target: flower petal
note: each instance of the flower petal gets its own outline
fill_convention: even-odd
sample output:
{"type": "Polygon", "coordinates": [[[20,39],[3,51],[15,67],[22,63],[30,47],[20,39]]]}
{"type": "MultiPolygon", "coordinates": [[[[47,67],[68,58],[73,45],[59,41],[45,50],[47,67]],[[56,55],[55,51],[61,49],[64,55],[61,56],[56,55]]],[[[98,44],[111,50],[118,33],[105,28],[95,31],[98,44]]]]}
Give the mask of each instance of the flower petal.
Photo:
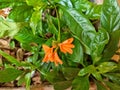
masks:
{"type": "Polygon", "coordinates": [[[65,50],[66,46],[65,48],[64,45],[60,46],[61,53],[62,52],[66,54],[67,52],[66,48],[65,50]]]}
{"type": "Polygon", "coordinates": [[[74,39],[72,38],[70,38],[68,39],[63,42],[57,45],[60,47],[61,52],[65,53],[69,52],[68,53],[72,54],[73,52],[71,48],[72,48],[76,47],[72,44],[70,43],[72,43],[74,39]]]}
{"type": "Polygon", "coordinates": [[[71,48],[67,47],[63,47],[64,52],[69,52],[67,53],[72,54],[73,52],[71,48]]]}
{"type": "Polygon", "coordinates": [[[43,49],[45,52],[46,53],[50,50],[50,49],[51,48],[46,45],[42,45],[43,49]]]}
{"type": "Polygon", "coordinates": [[[70,38],[62,42],[62,43],[66,44],[64,43],[72,43],[74,39],[72,38],[70,38]]]}
{"type": "Polygon", "coordinates": [[[42,46],[45,52],[45,55],[42,61],[45,62],[49,62],[47,61],[53,62],[54,57],[53,56],[53,49],[54,47],[51,48],[46,45],[44,45],[42,46]]]}
{"type": "Polygon", "coordinates": [[[62,46],[70,48],[74,48],[75,46],[72,44],[62,44],[62,46]]]}
{"type": "Polygon", "coordinates": [[[45,55],[42,61],[43,62],[48,62],[48,57],[49,56],[45,55]]]}
{"type": "Polygon", "coordinates": [[[63,63],[59,57],[56,51],[54,53],[54,62],[57,67],[58,63],[60,64],[64,64],[63,63]]]}

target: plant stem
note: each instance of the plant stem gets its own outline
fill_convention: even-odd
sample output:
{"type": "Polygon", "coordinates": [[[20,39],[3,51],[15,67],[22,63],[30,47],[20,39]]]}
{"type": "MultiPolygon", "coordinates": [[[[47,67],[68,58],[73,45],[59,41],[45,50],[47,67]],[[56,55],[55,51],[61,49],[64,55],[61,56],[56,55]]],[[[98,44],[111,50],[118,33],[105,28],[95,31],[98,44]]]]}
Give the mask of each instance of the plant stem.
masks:
{"type": "Polygon", "coordinates": [[[58,36],[57,41],[60,42],[60,25],[59,14],[55,6],[55,9],[58,21],[58,36]]]}

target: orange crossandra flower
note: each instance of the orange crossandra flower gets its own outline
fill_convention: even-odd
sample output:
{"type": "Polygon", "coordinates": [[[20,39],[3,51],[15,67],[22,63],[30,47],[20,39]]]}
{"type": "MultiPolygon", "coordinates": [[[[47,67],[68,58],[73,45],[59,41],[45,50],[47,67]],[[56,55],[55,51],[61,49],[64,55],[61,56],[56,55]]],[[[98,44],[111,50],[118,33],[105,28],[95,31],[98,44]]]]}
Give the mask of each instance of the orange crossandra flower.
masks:
{"type": "Polygon", "coordinates": [[[70,38],[66,40],[59,44],[58,45],[60,48],[61,52],[65,53],[69,52],[68,53],[72,54],[73,52],[71,48],[72,48],[76,47],[72,44],[70,43],[72,43],[74,39],[72,38],[70,38]]]}
{"type": "Polygon", "coordinates": [[[49,61],[53,62],[53,51],[54,47],[51,48],[46,45],[44,45],[42,46],[44,51],[45,51],[45,55],[42,61],[45,62],[49,62],[49,61]]]}
{"type": "Polygon", "coordinates": [[[53,54],[54,60],[54,62],[57,67],[58,65],[59,64],[63,64],[63,63],[59,57],[56,51],[55,50],[53,54]]]}
{"type": "Polygon", "coordinates": [[[42,61],[43,62],[50,62],[48,61],[53,62],[54,62],[57,67],[58,64],[62,64],[63,63],[59,57],[57,53],[57,51],[53,51],[55,47],[56,46],[51,47],[51,48],[46,45],[44,45],[42,46],[45,52],[45,55],[42,61]]]}

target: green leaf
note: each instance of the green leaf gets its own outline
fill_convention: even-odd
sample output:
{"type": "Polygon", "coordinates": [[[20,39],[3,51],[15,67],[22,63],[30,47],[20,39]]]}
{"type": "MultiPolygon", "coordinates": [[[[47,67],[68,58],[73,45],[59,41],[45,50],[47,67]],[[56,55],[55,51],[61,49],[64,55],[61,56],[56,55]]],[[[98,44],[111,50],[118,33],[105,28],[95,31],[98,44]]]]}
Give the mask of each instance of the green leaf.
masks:
{"type": "Polygon", "coordinates": [[[25,84],[25,73],[23,73],[20,77],[17,83],[18,86],[21,86],[24,82],[25,84]]]}
{"type": "Polygon", "coordinates": [[[79,63],[83,65],[83,50],[82,46],[78,40],[76,39],[74,39],[74,43],[73,43],[75,46],[76,47],[71,50],[73,50],[73,54],[68,54],[66,55],[67,59],[68,60],[74,62],[79,63]]]}
{"type": "Polygon", "coordinates": [[[118,84],[107,81],[105,82],[107,86],[108,86],[110,90],[120,90],[120,85],[118,85],[118,84]]]}
{"type": "MultiPolygon", "coordinates": [[[[32,47],[32,51],[31,51],[33,55],[30,57],[28,58],[30,58],[30,62],[35,65],[36,64],[37,64],[39,53],[41,51],[39,51],[41,47],[41,44],[40,46],[34,47],[32,47]]],[[[39,64],[39,66],[40,66],[40,65],[39,64]]]]}
{"type": "Polygon", "coordinates": [[[99,66],[95,67],[97,68],[99,73],[104,73],[109,72],[116,68],[117,66],[117,64],[113,62],[105,62],[101,63],[99,66]]]}
{"type": "MultiPolygon", "coordinates": [[[[31,51],[32,49],[31,45],[28,43],[20,43],[21,48],[22,48],[28,51],[31,51]]],[[[19,41],[19,40],[18,39],[18,41],[19,41]]]]}
{"type": "Polygon", "coordinates": [[[0,0],[0,9],[5,8],[17,6],[25,5],[27,4],[23,1],[25,0],[0,0]]]}
{"type": "Polygon", "coordinates": [[[37,10],[41,8],[41,7],[45,7],[47,3],[47,0],[26,0],[26,3],[31,6],[33,6],[35,10],[37,10]]]}
{"type": "Polygon", "coordinates": [[[52,71],[50,72],[49,72],[45,74],[45,78],[51,83],[53,84],[57,82],[64,81],[65,81],[65,79],[62,73],[56,72],[57,71],[52,71]]]}
{"type": "Polygon", "coordinates": [[[57,82],[52,85],[54,85],[54,89],[57,90],[64,90],[70,87],[72,83],[72,81],[59,81],[61,82],[57,82]]]}
{"type": "Polygon", "coordinates": [[[16,59],[12,56],[0,50],[0,55],[1,55],[5,58],[12,64],[16,65],[17,66],[24,66],[29,67],[27,66],[31,67],[29,66],[33,67],[31,64],[23,61],[24,62],[20,62],[20,61],[16,59]]]}
{"type": "Polygon", "coordinates": [[[91,5],[91,8],[88,9],[85,14],[88,18],[93,20],[98,19],[100,19],[101,13],[101,9],[102,5],[91,5]]]}
{"type": "Polygon", "coordinates": [[[50,32],[51,33],[55,35],[56,35],[57,38],[58,36],[58,31],[54,23],[53,22],[53,17],[49,16],[47,16],[48,20],[48,29],[50,32]]]}
{"type": "Polygon", "coordinates": [[[9,44],[11,49],[14,49],[15,47],[15,41],[13,40],[11,40],[9,44]]]}
{"type": "Polygon", "coordinates": [[[79,71],[79,68],[77,68],[65,67],[66,68],[62,68],[62,71],[64,76],[67,80],[71,80],[76,77],[79,71]]]}
{"type": "Polygon", "coordinates": [[[114,31],[114,32],[110,34],[110,38],[109,42],[106,46],[103,53],[102,59],[99,61],[103,62],[101,61],[107,61],[111,59],[114,54],[115,54],[116,50],[118,50],[118,46],[120,38],[120,30],[118,30],[114,31]]]}
{"type": "Polygon", "coordinates": [[[78,74],[79,76],[83,76],[87,74],[90,74],[96,72],[96,68],[92,65],[90,65],[80,70],[78,74]]]}
{"type": "Polygon", "coordinates": [[[37,10],[33,12],[30,20],[30,26],[32,29],[34,36],[36,34],[36,30],[38,25],[38,22],[41,22],[42,18],[42,10],[38,11],[40,10],[37,10]]]}
{"type": "Polygon", "coordinates": [[[89,79],[86,75],[85,77],[76,77],[73,81],[72,85],[73,89],[71,90],[89,90],[89,79]]]}
{"type": "Polygon", "coordinates": [[[85,48],[86,53],[90,54],[92,52],[89,50],[89,46],[95,37],[96,32],[95,29],[91,23],[86,17],[86,16],[81,13],[80,13],[74,9],[68,8],[66,8],[62,6],[60,6],[61,8],[64,12],[64,17],[66,18],[64,18],[66,21],[66,23],[69,27],[71,32],[73,33],[74,37],[79,38],[80,41],[85,48]]]}
{"type": "Polygon", "coordinates": [[[104,82],[96,81],[95,82],[97,86],[97,90],[108,90],[108,88],[106,88],[106,86],[102,83],[104,82]]]}
{"type": "Polygon", "coordinates": [[[0,28],[1,26],[0,31],[0,37],[3,37],[8,36],[12,37],[17,34],[20,29],[24,26],[25,26],[25,23],[19,23],[13,22],[6,20],[4,20],[4,19],[0,17],[0,28]],[[24,24],[24,25],[23,26],[23,24],[24,24]]]}
{"type": "Polygon", "coordinates": [[[24,2],[24,0],[8,0],[10,1],[6,0],[0,0],[0,2],[24,2]]]}
{"type": "Polygon", "coordinates": [[[54,0],[54,2],[56,2],[64,6],[71,8],[73,7],[71,0],[54,0]]]}
{"type": "Polygon", "coordinates": [[[83,12],[88,18],[93,20],[94,19],[99,19],[101,14],[101,6],[103,5],[98,5],[93,3],[88,0],[71,0],[74,7],[76,9],[80,12],[83,12]]]}
{"type": "Polygon", "coordinates": [[[44,39],[37,36],[38,35],[33,35],[33,32],[32,34],[31,30],[28,29],[30,28],[24,28],[14,36],[15,39],[22,43],[27,43],[27,45],[34,42],[36,43],[43,44],[45,40],[44,39]]]}
{"type": "Polygon", "coordinates": [[[120,62],[117,63],[117,68],[116,68],[110,72],[119,73],[120,73],[120,62]]]}
{"type": "Polygon", "coordinates": [[[73,4],[74,8],[80,11],[84,12],[88,11],[91,7],[93,3],[87,0],[71,0],[73,4]]]}
{"type": "Polygon", "coordinates": [[[103,74],[103,75],[111,80],[111,81],[120,85],[120,73],[105,73],[107,74],[103,74]]]}
{"type": "Polygon", "coordinates": [[[30,86],[32,74],[32,72],[30,72],[26,74],[25,77],[26,90],[30,90],[30,86]]]}
{"type": "Polygon", "coordinates": [[[7,68],[5,69],[0,71],[0,82],[3,82],[1,83],[5,82],[9,82],[14,80],[23,73],[21,70],[19,70],[12,68],[7,68]]]}
{"type": "Polygon", "coordinates": [[[21,64],[18,60],[6,53],[0,50],[0,54],[9,61],[9,62],[18,66],[21,64]]]}
{"type": "Polygon", "coordinates": [[[101,59],[102,55],[102,53],[106,44],[107,44],[109,40],[109,36],[106,30],[105,30],[101,28],[100,28],[97,33],[94,40],[91,45],[92,50],[91,54],[92,52],[91,56],[93,61],[93,63],[95,63],[101,59]]]}
{"type": "Polygon", "coordinates": [[[102,81],[102,77],[100,73],[96,71],[97,72],[93,72],[92,74],[95,78],[97,80],[102,81]]]}
{"type": "Polygon", "coordinates": [[[9,18],[16,22],[25,22],[30,20],[33,10],[33,8],[29,6],[23,5],[22,6],[14,7],[11,11],[8,17],[9,18]]]}
{"type": "Polygon", "coordinates": [[[102,27],[108,31],[110,33],[116,30],[120,29],[120,8],[117,2],[117,0],[104,0],[103,6],[102,7],[101,20],[100,19],[101,23],[101,27],[102,27]]]}
{"type": "Polygon", "coordinates": [[[43,63],[41,68],[40,69],[42,75],[45,76],[46,76],[47,80],[52,83],[55,73],[56,75],[56,72],[52,71],[54,72],[48,73],[50,72],[51,66],[52,68],[52,63],[43,63]],[[49,79],[49,75],[49,74],[54,76],[51,76],[50,77],[49,79]]]}

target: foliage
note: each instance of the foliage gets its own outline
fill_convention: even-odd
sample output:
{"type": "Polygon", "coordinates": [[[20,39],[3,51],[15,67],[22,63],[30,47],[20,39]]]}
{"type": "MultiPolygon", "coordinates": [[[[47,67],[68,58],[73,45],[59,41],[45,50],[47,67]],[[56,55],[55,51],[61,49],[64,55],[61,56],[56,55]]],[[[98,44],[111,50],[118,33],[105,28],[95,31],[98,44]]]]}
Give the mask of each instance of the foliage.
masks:
{"type": "Polygon", "coordinates": [[[0,53],[5,59],[2,64],[5,69],[0,71],[0,82],[9,82],[15,80],[18,76],[18,85],[23,84],[21,83],[25,81],[27,90],[31,89],[30,88],[30,84],[32,76],[35,71],[39,71],[40,74],[43,81],[46,80],[50,82],[50,83],[54,85],[55,90],[63,90],[69,87],[72,87],[72,90],[89,90],[90,84],[91,81],[97,84],[97,90],[108,90],[108,88],[111,90],[120,90],[120,68],[119,70],[120,63],[111,60],[112,56],[114,55],[116,50],[119,48],[118,44],[120,40],[120,8],[116,0],[104,0],[103,5],[98,5],[93,3],[88,0],[0,0],[0,9],[8,7],[11,8],[10,13],[6,19],[0,18],[0,37],[4,37],[7,36],[12,37],[13,40],[17,40],[20,44],[21,48],[32,53],[33,54],[25,59],[27,60],[19,61],[13,57],[6,53],[1,50],[0,49],[0,53]],[[100,21],[99,25],[96,28],[95,23],[100,21]],[[18,67],[23,67],[23,70],[19,70],[18,67]],[[108,79],[106,82],[106,78],[108,79]]]}

